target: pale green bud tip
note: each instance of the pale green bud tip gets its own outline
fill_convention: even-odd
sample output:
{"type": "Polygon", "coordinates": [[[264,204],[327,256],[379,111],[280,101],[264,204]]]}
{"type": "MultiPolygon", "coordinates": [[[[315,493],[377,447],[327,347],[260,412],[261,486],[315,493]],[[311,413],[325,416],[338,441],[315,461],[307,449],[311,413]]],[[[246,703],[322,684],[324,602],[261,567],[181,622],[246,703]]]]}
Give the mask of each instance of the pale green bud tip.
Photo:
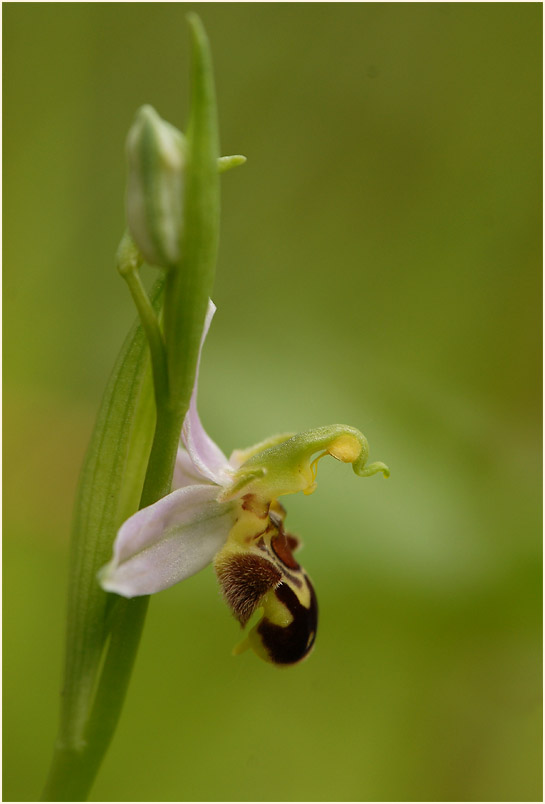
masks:
{"type": "Polygon", "coordinates": [[[147,105],[140,108],[127,137],[128,175],[127,200],[127,222],[130,233],[137,247],[146,261],[153,265],[166,268],[176,265],[179,260],[183,210],[185,152],[185,140],[182,133],[161,118],[151,106],[147,105]]]}
{"type": "Polygon", "coordinates": [[[218,158],[218,172],[221,173],[225,172],[235,167],[237,167],[245,163],[248,160],[245,156],[237,154],[238,155],[231,155],[218,158]]]}
{"type": "Polygon", "coordinates": [[[122,276],[125,276],[131,272],[137,270],[141,267],[143,260],[140,252],[135,245],[130,235],[126,232],[123,236],[117,251],[116,258],[117,269],[122,276]]]}

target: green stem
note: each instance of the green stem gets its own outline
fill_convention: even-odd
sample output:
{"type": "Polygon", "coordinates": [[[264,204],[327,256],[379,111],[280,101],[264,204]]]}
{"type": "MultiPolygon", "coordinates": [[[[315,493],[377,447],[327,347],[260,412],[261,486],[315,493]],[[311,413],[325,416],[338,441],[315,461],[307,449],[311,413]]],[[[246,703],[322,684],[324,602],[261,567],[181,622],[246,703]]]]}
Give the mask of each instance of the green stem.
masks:
{"type": "Polygon", "coordinates": [[[174,410],[167,404],[158,408],[157,423],[150,455],[139,507],[144,508],[171,492],[172,478],[182,426],[189,402],[187,399],[187,404],[181,409],[174,410]]]}
{"type": "Polygon", "coordinates": [[[57,801],[85,801],[96,772],[95,766],[89,763],[87,754],[71,746],[67,746],[61,743],[56,743],[53,760],[42,796],[42,801],[50,802],[57,801]]]}
{"type": "Polygon", "coordinates": [[[141,255],[128,232],[125,232],[119,246],[117,254],[117,267],[120,274],[126,281],[139,315],[140,321],[148,342],[151,358],[155,398],[158,409],[162,400],[168,400],[169,394],[168,366],[165,343],[154,307],[143,285],[139,271],[143,261],[141,255]]]}
{"type": "Polygon", "coordinates": [[[169,398],[169,387],[167,361],[165,345],[157,317],[143,284],[138,270],[134,269],[126,272],[122,275],[126,281],[138,311],[140,319],[148,341],[151,357],[155,395],[158,407],[161,401],[169,398]]]}
{"type": "Polygon", "coordinates": [[[113,625],[100,682],[86,727],[84,741],[79,745],[69,745],[58,742],[55,748],[54,758],[42,797],[42,801],[85,801],[88,795],[103,758],[109,746],[117,725],[125,698],[145,619],[149,598],[143,597],[131,600],[118,598],[114,600],[112,614],[113,625]]]}

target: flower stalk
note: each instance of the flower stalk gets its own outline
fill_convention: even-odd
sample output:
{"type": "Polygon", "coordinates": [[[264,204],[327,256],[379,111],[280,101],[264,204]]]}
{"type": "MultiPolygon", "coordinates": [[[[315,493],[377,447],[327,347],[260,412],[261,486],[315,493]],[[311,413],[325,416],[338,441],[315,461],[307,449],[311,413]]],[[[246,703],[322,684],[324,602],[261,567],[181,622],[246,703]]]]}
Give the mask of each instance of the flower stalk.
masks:
{"type": "Polygon", "coordinates": [[[142,256],[127,232],[125,233],[119,246],[117,258],[117,266],[120,274],[126,281],[139,315],[140,321],[145,333],[150,351],[155,399],[157,405],[167,402],[170,395],[169,390],[168,371],[165,345],[158,318],[148,295],[143,285],[139,270],[142,264],[142,256]]]}
{"type": "Polygon", "coordinates": [[[125,237],[119,255],[120,266],[135,301],[142,323],[130,336],[106,392],[81,479],[73,537],[66,658],[60,729],[43,801],[85,801],[117,724],[132,670],[146,614],[148,597],[128,600],[106,594],[97,583],[97,572],[110,555],[115,533],[121,522],[137,509],[152,504],[170,491],[181,428],[191,397],[203,324],[214,277],[219,221],[218,138],[211,58],[207,38],[199,18],[195,14],[188,15],[193,45],[190,116],[187,134],[183,186],[172,181],[168,188],[179,186],[184,198],[176,198],[174,206],[181,209],[179,252],[174,248],[170,229],[168,257],[177,256],[150,302],[137,274],[141,261],[134,246],[125,237]],[[159,326],[158,309],[163,300],[163,331],[159,326]]]}

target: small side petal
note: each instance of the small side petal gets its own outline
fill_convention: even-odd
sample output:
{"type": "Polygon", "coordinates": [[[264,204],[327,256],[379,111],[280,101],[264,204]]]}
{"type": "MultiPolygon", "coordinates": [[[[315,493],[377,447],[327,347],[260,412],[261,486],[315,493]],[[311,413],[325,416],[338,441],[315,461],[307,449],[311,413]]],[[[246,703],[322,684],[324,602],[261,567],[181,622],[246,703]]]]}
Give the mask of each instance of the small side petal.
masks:
{"type": "Polygon", "coordinates": [[[221,450],[208,435],[202,426],[197,409],[198,376],[203,345],[210,327],[216,308],[210,299],[205,321],[201,341],[194,386],[189,408],[184,421],[182,432],[182,439],[188,451],[195,466],[202,476],[220,485],[224,485],[230,481],[223,470],[227,463],[227,459],[221,450]]]}
{"type": "Polygon", "coordinates": [[[127,597],[151,594],[165,589],[191,576],[208,565],[225,542],[236,517],[234,505],[216,502],[218,489],[210,485],[196,485],[185,487],[173,492],[152,505],[136,513],[123,524],[115,539],[113,560],[99,572],[99,581],[105,590],[127,597]]]}

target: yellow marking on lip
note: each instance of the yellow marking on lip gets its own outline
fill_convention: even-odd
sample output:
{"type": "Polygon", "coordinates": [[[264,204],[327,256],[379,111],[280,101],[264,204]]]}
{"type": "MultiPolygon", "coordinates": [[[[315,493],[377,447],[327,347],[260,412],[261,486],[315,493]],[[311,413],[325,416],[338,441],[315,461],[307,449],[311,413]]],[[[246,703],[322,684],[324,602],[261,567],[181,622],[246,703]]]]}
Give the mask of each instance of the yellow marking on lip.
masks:
{"type": "Polygon", "coordinates": [[[327,451],[331,456],[345,463],[352,463],[357,460],[362,450],[362,446],[356,438],[350,435],[342,435],[333,442],[329,447],[327,451]]]}
{"type": "Polygon", "coordinates": [[[279,600],[275,594],[275,590],[271,590],[262,598],[261,605],[264,611],[264,615],[270,623],[282,627],[288,627],[293,621],[293,616],[284,604],[279,600]]]}

